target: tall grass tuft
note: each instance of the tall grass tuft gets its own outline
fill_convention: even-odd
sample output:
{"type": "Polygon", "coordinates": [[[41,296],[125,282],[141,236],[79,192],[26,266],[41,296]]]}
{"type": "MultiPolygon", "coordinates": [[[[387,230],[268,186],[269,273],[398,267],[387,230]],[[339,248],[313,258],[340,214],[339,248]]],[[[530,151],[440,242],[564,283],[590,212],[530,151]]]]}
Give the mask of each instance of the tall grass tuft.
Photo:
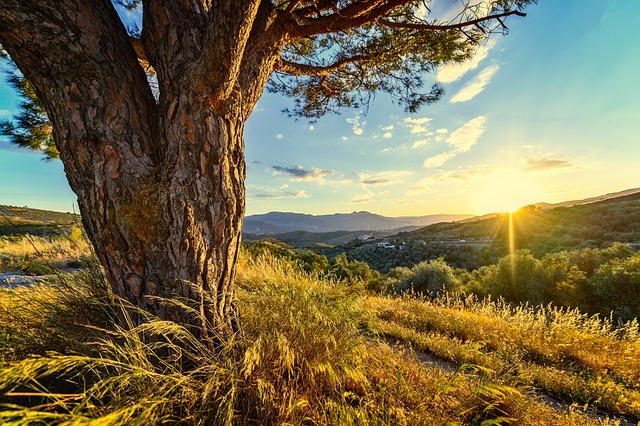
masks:
{"type": "Polygon", "coordinates": [[[0,272],[7,271],[18,271],[33,275],[55,272],[56,269],[79,266],[90,259],[91,248],[87,239],[73,232],[69,237],[41,237],[26,235],[18,237],[0,237],[0,272]]]}

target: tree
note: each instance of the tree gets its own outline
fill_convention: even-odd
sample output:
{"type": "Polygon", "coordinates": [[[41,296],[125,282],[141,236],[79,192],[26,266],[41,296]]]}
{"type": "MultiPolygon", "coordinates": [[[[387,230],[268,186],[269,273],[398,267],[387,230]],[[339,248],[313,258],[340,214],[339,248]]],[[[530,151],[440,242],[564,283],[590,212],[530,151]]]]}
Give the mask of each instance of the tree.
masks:
{"type": "Polygon", "coordinates": [[[51,121],[55,143],[71,187],[76,194],[83,223],[115,293],[156,316],[191,326],[195,334],[207,338],[213,327],[222,331],[234,329],[232,284],[239,247],[245,195],[244,124],[265,88],[297,98],[291,114],[311,118],[346,107],[365,105],[376,92],[387,92],[409,112],[438,99],[444,91],[437,84],[423,92],[423,74],[444,63],[469,59],[478,43],[495,31],[506,32],[505,19],[513,15],[524,16],[523,7],[536,0],[493,0],[481,3],[462,1],[463,9],[453,20],[441,21],[431,14],[430,1],[406,0],[113,0],[130,8],[142,7],[142,28],[139,39],[129,35],[110,0],[3,0],[0,6],[0,43],[35,90],[51,121]],[[177,297],[193,307],[162,302],[177,297]],[[155,93],[146,73],[154,74],[155,93]]]}

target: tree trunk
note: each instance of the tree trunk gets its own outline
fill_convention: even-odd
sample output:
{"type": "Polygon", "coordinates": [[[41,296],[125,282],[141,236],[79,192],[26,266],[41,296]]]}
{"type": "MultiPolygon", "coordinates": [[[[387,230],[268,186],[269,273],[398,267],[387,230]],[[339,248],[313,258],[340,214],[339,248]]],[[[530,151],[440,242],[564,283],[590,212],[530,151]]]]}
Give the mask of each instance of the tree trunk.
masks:
{"type": "MultiPolygon", "coordinates": [[[[54,128],[54,137],[72,190],[76,193],[84,226],[105,271],[114,293],[158,318],[187,325],[197,336],[208,337],[235,329],[232,286],[239,249],[245,197],[243,127],[268,78],[280,46],[264,41],[264,49],[256,44],[243,50],[248,34],[241,24],[244,19],[252,19],[257,9],[229,1],[226,9],[208,11],[221,17],[215,30],[217,43],[204,52],[203,33],[210,30],[198,16],[204,16],[196,2],[152,2],[145,4],[144,45],[157,73],[159,96],[155,99],[128,36],[109,0],[38,0],[4,0],[0,6],[0,41],[33,86],[47,109],[54,128]],[[228,59],[217,61],[227,51],[228,59]]],[[[261,22],[267,22],[269,8],[262,12],[261,22]]],[[[133,315],[134,325],[143,319],[138,315],[133,315]]],[[[257,23],[252,31],[261,33],[257,23]]]]}
{"type": "Polygon", "coordinates": [[[183,122],[161,121],[162,133],[174,137],[169,145],[178,147],[163,162],[148,173],[124,169],[125,160],[105,155],[97,166],[103,173],[86,192],[85,187],[75,188],[83,217],[90,217],[84,223],[115,293],[159,318],[193,326],[195,332],[208,334],[211,327],[219,327],[226,331],[234,328],[232,311],[233,301],[232,283],[240,244],[241,227],[244,210],[244,189],[243,122],[217,116],[201,117],[195,114],[182,116],[183,122]],[[193,312],[175,304],[175,299],[192,307],[193,312]],[[173,129],[179,129],[181,134],[172,134],[173,129]],[[195,135],[207,135],[205,140],[195,135]]]}

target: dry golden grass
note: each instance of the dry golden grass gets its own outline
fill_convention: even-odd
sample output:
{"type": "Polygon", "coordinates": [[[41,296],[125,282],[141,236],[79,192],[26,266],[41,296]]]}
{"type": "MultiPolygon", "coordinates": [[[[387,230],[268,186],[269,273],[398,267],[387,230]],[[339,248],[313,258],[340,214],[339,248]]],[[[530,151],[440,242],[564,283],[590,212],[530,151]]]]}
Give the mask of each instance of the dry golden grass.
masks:
{"type": "MultiPolygon", "coordinates": [[[[453,373],[429,368],[412,355],[393,348],[363,330],[364,323],[370,328],[395,322],[380,319],[381,311],[409,316],[414,302],[398,300],[399,308],[394,310],[389,299],[367,297],[361,290],[294,271],[291,266],[270,258],[243,259],[239,269],[236,289],[244,334],[231,337],[214,351],[177,324],[154,320],[132,329],[120,328],[109,322],[114,303],[93,276],[86,284],[64,285],[0,292],[0,352],[4,360],[0,366],[0,423],[10,425],[62,424],[75,425],[215,425],[238,424],[349,425],[438,425],[451,424],[578,425],[602,424],[578,413],[559,412],[538,401],[527,384],[511,382],[511,376],[498,369],[489,372],[477,358],[453,373]],[[57,343],[47,353],[47,340],[57,343]],[[36,351],[28,351],[32,342],[38,342],[36,351]]],[[[455,308],[442,306],[448,320],[454,319],[455,308]]],[[[482,314],[470,310],[469,317],[482,322],[482,314]]],[[[423,331],[406,328],[423,336],[423,331]]]]}
{"type": "Polygon", "coordinates": [[[24,272],[46,272],[52,269],[63,268],[70,262],[78,263],[80,259],[86,258],[91,255],[91,247],[87,240],[81,236],[79,230],[68,237],[39,237],[33,236],[11,237],[0,237],[0,272],[15,270],[24,270],[24,272]]]}
{"type": "Polygon", "coordinates": [[[397,299],[367,297],[365,307],[373,316],[369,323],[370,330],[395,338],[420,350],[437,356],[457,364],[472,363],[488,368],[508,383],[524,384],[538,388],[569,403],[585,404],[611,413],[624,414],[640,420],[640,338],[637,321],[617,328],[595,317],[588,317],[578,312],[546,307],[522,307],[515,309],[498,302],[441,298],[433,301],[408,298],[397,299]]]}

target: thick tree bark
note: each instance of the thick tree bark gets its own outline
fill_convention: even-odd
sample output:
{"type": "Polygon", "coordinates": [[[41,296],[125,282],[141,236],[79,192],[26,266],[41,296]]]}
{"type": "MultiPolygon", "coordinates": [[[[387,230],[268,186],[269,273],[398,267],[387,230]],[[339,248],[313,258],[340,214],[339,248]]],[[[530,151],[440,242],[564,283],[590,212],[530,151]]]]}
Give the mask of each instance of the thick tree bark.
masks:
{"type": "MultiPolygon", "coordinates": [[[[234,35],[231,27],[228,41],[231,59],[211,64],[211,60],[225,48],[224,31],[219,28],[217,51],[203,52],[202,35],[211,29],[197,18],[204,11],[188,9],[196,2],[151,2],[145,9],[144,44],[158,76],[159,100],[155,100],[126,32],[109,0],[45,0],[26,5],[24,0],[5,0],[0,7],[0,41],[43,99],[54,126],[54,135],[71,188],[77,195],[82,220],[115,294],[159,318],[187,325],[199,336],[205,337],[234,330],[232,282],[239,250],[245,196],[244,187],[245,173],[243,127],[270,74],[279,47],[273,44],[262,52],[245,48],[248,32],[234,35]],[[244,75],[240,75],[240,58],[244,55],[244,75]]],[[[239,13],[238,19],[254,19],[258,9],[254,4],[244,16],[229,1],[225,14],[239,13]]],[[[134,324],[142,317],[133,315],[134,324]]]]}

